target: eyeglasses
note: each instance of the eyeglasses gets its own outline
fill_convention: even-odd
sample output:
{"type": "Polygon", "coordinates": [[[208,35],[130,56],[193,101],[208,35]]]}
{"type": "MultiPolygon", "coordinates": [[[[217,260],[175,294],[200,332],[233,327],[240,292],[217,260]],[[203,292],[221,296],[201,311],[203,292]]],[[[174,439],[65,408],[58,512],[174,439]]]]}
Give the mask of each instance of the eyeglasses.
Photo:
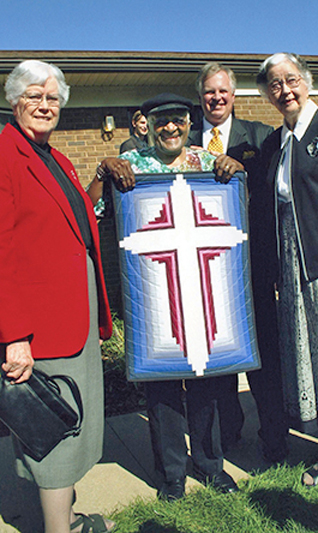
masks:
{"type": "Polygon", "coordinates": [[[175,125],[178,126],[184,126],[188,123],[188,119],[187,117],[173,116],[163,116],[154,120],[154,127],[157,128],[164,127],[171,122],[175,125]]]}
{"type": "Polygon", "coordinates": [[[290,76],[283,80],[273,80],[268,86],[271,93],[271,94],[275,94],[279,93],[282,89],[284,84],[285,84],[291,89],[297,88],[299,86],[302,79],[302,76],[290,76]]]}
{"type": "Polygon", "coordinates": [[[26,94],[22,95],[22,98],[24,98],[27,104],[34,106],[39,106],[43,100],[46,100],[48,107],[52,108],[61,106],[60,105],[60,100],[58,95],[48,95],[35,93],[33,94],[26,94]]]}

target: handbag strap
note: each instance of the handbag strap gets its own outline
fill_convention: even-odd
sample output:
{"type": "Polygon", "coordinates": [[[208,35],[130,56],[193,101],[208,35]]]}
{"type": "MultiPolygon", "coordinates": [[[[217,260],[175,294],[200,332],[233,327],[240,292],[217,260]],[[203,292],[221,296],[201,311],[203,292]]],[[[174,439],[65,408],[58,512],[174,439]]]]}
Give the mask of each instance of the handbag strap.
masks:
{"type": "Polygon", "coordinates": [[[61,375],[54,375],[47,378],[51,381],[55,379],[59,379],[63,381],[69,388],[77,405],[79,416],[79,418],[77,426],[72,430],[73,434],[77,431],[75,430],[80,430],[83,419],[83,406],[80,392],[78,387],[74,379],[69,376],[61,375]]]}

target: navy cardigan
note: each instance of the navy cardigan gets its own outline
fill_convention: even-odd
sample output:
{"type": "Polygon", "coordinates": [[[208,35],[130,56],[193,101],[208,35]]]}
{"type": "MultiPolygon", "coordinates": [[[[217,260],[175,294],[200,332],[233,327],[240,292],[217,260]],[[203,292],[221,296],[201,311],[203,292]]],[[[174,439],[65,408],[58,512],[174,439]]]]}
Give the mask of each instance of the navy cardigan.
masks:
{"type": "MultiPolygon", "coordinates": [[[[300,142],[293,136],[291,183],[291,193],[294,216],[304,276],[306,280],[312,281],[318,278],[318,146],[318,111],[317,111],[300,142]]],[[[279,238],[277,234],[276,175],[281,153],[281,127],[268,137],[264,144],[262,156],[264,168],[268,169],[267,176],[264,180],[262,213],[263,223],[263,238],[268,244],[268,252],[271,256],[272,263],[275,267],[277,281],[279,254],[279,238]]]]}

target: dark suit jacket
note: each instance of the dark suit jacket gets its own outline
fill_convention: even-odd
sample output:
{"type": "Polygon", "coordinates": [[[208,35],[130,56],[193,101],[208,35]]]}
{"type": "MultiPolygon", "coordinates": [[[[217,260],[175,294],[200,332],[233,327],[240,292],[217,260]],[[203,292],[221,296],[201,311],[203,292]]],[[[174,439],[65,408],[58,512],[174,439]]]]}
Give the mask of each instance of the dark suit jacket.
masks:
{"type": "MultiPolygon", "coordinates": [[[[253,122],[239,119],[233,117],[228,146],[227,154],[233,158],[241,162],[244,166],[248,174],[248,185],[250,192],[253,188],[253,182],[258,181],[258,177],[260,170],[260,152],[264,141],[273,131],[273,127],[264,124],[260,122],[254,121],[253,122]]],[[[187,145],[195,145],[202,146],[202,121],[192,127],[188,138],[187,145]]]]}
{"type": "MultiPolygon", "coordinates": [[[[263,201],[261,195],[262,187],[266,174],[261,162],[261,150],[264,142],[274,130],[274,128],[257,121],[249,121],[238,119],[233,116],[228,146],[227,154],[243,164],[248,175],[247,182],[249,193],[249,205],[250,235],[253,257],[255,263],[257,254],[259,260],[262,261],[259,257],[259,247],[257,243],[261,221],[259,215],[259,208],[263,201]]],[[[201,119],[198,123],[193,125],[188,138],[187,145],[195,145],[202,146],[202,140],[203,120],[201,119]]]]}
{"type": "MultiPolygon", "coordinates": [[[[257,315],[257,321],[259,321],[263,310],[263,303],[266,298],[272,298],[272,285],[269,284],[269,274],[263,265],[268,263],[266,256],[266,251],[267,247],[263,245],[264,235],[264,223],[263,219],[264,209],[264,185],[266,178],[266,169],[262,162],[261,151],[265,141],[275,129],[258,121],[249,121],[238,119],[233,116],[228,147],[227,154],[243,164],[248,174],[247,182],[249,193],[249,219],[250,227],[249,231],[250,239],[250,246],[252,265],[252,277],[255,308],[257,315]]],[[[202,146],[202,127],[203,125],[202,120],[197,125],[193,124],[187,143],[189,145],[195,145],[202,146]]],[[[266,315],[268,311],[264,310],[266,315]]]]}

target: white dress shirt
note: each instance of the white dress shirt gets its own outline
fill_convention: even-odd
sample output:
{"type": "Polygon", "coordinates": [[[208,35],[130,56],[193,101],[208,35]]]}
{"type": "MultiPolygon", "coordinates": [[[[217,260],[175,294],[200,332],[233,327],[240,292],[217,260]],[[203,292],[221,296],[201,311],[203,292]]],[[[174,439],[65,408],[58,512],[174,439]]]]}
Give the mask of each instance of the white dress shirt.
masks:
{"type": "MultiPolygon", "coordinates": [[[[223,145],[224,153],[228,152],[227,151],[229,140],[230,132],[232,124],[232,115],[230,115],[223,124],[215,126],[218,128],[221,140],[223,145]]],[[[207,150],[209,143],[213,136],[211,131],[214,126],[211,123],[207,121],[205,117],[203,119],[203,131],[202,138],[203,148],[207,150]]]]}

